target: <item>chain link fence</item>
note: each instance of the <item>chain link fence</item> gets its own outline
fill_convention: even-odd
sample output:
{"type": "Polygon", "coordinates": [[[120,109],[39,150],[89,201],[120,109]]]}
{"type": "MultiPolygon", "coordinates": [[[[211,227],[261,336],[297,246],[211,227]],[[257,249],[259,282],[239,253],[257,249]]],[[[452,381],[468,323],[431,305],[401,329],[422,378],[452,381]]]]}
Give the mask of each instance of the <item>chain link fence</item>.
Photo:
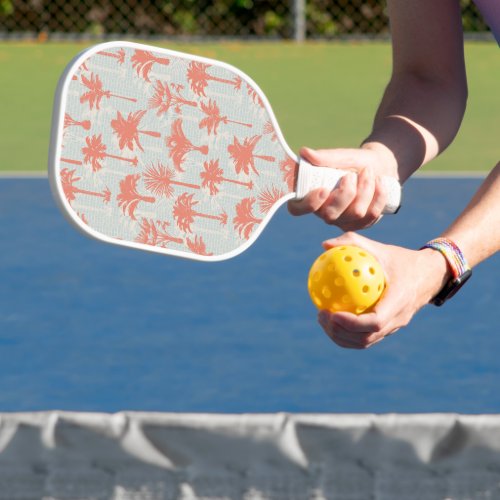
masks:
{"type": "MultiPolygon", "coordinates": [[[[119,35],[148,38],[159,37],[217,38],[221,37],[298,39],[311,38],[334,38],[346,36],[385,36],[388,32],[388,22],[385,12],[385,2],[381,0],[175,0],[68,0],[0,0],[0,38],[37,38],[41,39],[69,37],[90,38],[109,38],[119,35]]],[[[468,33],[486,33],[487,28],[471,0],[462,0],[463,24],[468,33]]]]}

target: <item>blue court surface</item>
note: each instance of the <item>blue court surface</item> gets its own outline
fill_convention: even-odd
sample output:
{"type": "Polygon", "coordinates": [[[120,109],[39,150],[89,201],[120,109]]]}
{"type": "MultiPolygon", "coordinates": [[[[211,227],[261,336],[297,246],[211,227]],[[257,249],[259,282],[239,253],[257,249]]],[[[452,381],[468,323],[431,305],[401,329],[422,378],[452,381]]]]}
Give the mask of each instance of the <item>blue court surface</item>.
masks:
{"type": "MultiPolygon", "coordinates": [[[[253,247],[236,258],[220,263],[199,263],[107,245],[86,238],[71,228],[59,213],[51,196],[47,179],[0,179],[0,411],[64,410],[112,412],[122,410],[202,412],[419,412],[500,413],[500,255],[478,266],[470,282],[455,299],[439,309],[428,305],[409,326],[368,351],[343,350],[331,342],[316,323],[316,311],[309,299],[305,285],[310,265],[321,251],[320,241],[340,233],[313,216],[293,218],[283,206],[253,247]]],[[[440,233],[462,209],[481,181],[473,178],[423,179],[409,180],[404,189],[404,205],[397,216],[388,216],[365,234],[380,241],[417,248],[440,233]]]]}

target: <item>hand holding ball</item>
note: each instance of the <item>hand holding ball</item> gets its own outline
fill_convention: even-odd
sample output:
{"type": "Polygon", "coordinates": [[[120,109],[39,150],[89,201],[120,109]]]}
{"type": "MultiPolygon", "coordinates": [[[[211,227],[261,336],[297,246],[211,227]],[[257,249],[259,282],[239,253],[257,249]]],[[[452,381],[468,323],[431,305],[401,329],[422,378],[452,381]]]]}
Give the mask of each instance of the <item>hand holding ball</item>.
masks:
{"type": "Polygon", "coordinates": [[[382,294],[385,287],[385,280],[383,270],[380,264],[370,253],[363,249],[355,246],[340,246],[331,248],[318,257],[313,264],[309,273],[308,284],[309,293],[314,304],[320,309],[335,312],[346,311],[357,314],[368,312],[377,302],[382,294]]]}

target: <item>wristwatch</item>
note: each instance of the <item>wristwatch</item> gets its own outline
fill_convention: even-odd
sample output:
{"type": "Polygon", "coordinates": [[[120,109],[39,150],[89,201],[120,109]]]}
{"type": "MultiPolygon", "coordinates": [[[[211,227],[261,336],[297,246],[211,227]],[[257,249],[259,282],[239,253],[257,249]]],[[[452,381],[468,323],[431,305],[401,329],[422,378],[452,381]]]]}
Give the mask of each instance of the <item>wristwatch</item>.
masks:
{"type": "Polygon", "coordinates": [[[438,251],[444,256],[452,273],[452,277],[435,297],[430,302],[437,306],[441,306],[449,299],[454,296],[472,275],[472,271],[459,247],[451,240],[447,238],[436,238],[425,244],[421,249],[428,248],[438,251]]]}

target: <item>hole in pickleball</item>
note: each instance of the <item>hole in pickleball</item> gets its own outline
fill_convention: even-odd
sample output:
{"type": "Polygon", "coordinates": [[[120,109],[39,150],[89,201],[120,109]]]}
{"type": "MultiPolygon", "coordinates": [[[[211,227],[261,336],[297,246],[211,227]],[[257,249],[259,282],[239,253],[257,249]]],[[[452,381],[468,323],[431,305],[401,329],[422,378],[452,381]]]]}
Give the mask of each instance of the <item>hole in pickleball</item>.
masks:
{"type": "Polygon", "coordinates": [[[346,256],[344,257],[344,261],[348,262],[352,261],[352,257],[348,255],[349,256],[346,256]]]}
{"type": "Polygon", "coordinates": [[[366,257],[367,255],[367,254],[363,252],[359,252],[359,255],[362,257],[366,257]]]}
{"type": "Polygon", "coordinates": [[[345,304],[349,304],[351,301],[350,297],[348,295],[344,295],[342,298],[342,302],[345,304]]]}
{"type": "Polygon", "coordinates": [[[375,269],[372,267],[370,267],[369,270],[370,274],[374,275],[375,273],[375,269]]]}
{"type": "Polygon", "coordinates": [[[318,308],[321,308],[323,304],[322,303],[321,299],[315,294],[313,294],[313,301],[318,308]]]}
{"type": "Polygon", "coordinates": [[[355,277],[359,277],[360,275],[360,271],[358,269],[354,269],[352,272],[353,276],[355,277]]]}
{"type": "Polygon", "coordinates": [[[381,291],[382,290],[382,286],[380,283],[377,288],[378,291],[381,291]]]}
{"type": "Polygon", "coordinates": [[[321,277],[321,273],[322,274],[320,271],[316,271],[313,276],[313,280],[316,282],[320,281],[321,277]]]}
{"type": "Polygon", "coordinates": [[[322,294],[325,298],[329,299],[330,298],[332,294],[330,289],[329,287],[325,285],[322,289],[322,294]]]}
{"type": "Polygon", "coordinates": [[[338,277],[334,280],[334,284],[339,287],[342,287],[344,284],[344,279],[342,277],[338,277]]]}
{"type": "Polygon", "coordinates": [[[360,314],[364,312],[366,308],[361,306],[357,306],[359,307],[356,307],[356,314],[360,314]]]}
{"type": "Polygon", "coordinates": [[[369,291],[369,286],[365,285],[362,289],[363,293],[368,293],[369,291]]]}

